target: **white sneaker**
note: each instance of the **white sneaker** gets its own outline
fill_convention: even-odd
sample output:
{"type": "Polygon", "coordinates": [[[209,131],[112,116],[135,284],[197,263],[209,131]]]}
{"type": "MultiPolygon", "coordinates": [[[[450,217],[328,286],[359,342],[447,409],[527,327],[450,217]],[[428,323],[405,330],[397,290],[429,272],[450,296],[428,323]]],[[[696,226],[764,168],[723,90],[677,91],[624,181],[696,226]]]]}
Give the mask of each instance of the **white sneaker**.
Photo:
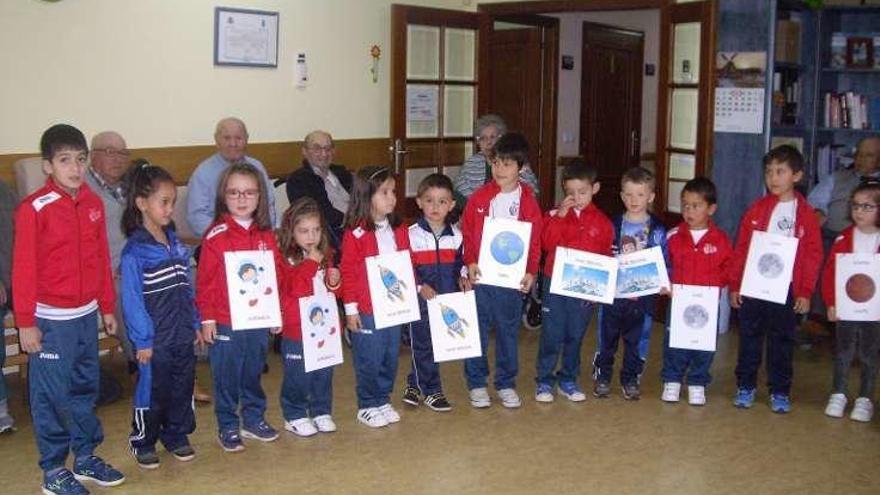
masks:
{"type": "Polygon", "coordinates": [[[689,405],[702,406],[706,404],[705,387],[703,386],[688,386],[688,401],[689,405]]]}
{"type": "Polygon", "coordinates": [[[326,433],[333,432],[337,431],[337,426],[330,415],[321,415],[314,418],[313,421],[316,427],[318,432],[326,433]]]}
{"type": "Polygon", "coordinates": [[[391,424],[400,422],[401,418],[399,414],[393,407],[390,403],[388,403],[383,405],[378,408],[379,412],[383,414],[387,420],[388,424],[391,424]]]}
{"type": "Polygon", "coordinates": [[[840,418],[844,416],[844,411],[847,403],[847,399],[845,395],[841,393],[835,393],[830,395],[825,411],[825,415],[836,418],[840,418]]]}
{"type": "Polygon", "coordinates": [[[554,398],[551,386],[539,384],[537,387],[535,395],[535,401],[543,403],[550,403],[554,401],[554,398]]]}
{"type": "Polygon", "coordinates": [[[860,397],[855,400],[853,409],[850,415],[850,419],[861,422],[870,422],[873,416],[874,408],[870,398],[860,397]]]}
{"type": "Polygon", "coordinates": [[[502,402],[502,405],[507,408],[519,408],[521,405],[521,401],[515,389],[511,388],[505,388],[497,391],[497,393],[502,402]]]}
{"type": "Polygon", "coordinates": [[[487,390],[484,386],[480,388],[474,388],[469,391],[469,397],[472,407],[477,408],[487,408],[491,406],[491,400],[487,390]]]}
{"type": "Polygon", "coordinates": [[[665,382],[664,385],[663,391],[661,396],[661,400],[667,402],[679,402],[680,398],[681,383],[675,382],[665,382]]]}
{"type": "Polygon", "coordinates": [[[358,421],[367,426],[374,428],[379,428],[388,426],[388,421],[383,413],[377,408],[366,408],[364,409],[359,409],[357,416],[358,421]]]}
{"type": "Polygon", "coordinates": [[[306,417],[285,422],[284,428],[288,431],[300,437],[309,437],[319,433],[315,425],[310,418],[306,417]]]}

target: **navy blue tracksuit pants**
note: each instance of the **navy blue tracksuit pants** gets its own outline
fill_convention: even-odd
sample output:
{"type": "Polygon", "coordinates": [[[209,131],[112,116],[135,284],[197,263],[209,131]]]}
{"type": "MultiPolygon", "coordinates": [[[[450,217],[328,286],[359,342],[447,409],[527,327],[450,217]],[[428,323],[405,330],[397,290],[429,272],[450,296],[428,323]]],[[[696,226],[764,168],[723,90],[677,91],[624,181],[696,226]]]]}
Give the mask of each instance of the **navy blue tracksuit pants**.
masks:
{"type": "Polygon", "coordinates": [[[582,343],[593,314],[594,304],[584,300],[550,293],[551,277],[545,277],[543,284],[542,308],[543,316],[537,363],[536,383],[552,386],[558,383],[576,383],[580,373],[582,343]],[[557,373],[556,368],[561,357],[561,365],[557,373]]]}
{"type": "Polygon", "coordinates": [[[351,333],[354,368],[356,377],[356,394],[359,409],[374,408],[390,403],[390,398],[397,372],[401,330],[401,326],[376,329],[373,316],[361,313],[360,317],[362,326],[360,331],[351,333]]]}
{"type": "Polygon", "coordinates": [[[478,357],[465,359],[464,368],[468,389],[486,388],[489,373],[488,360],[488,338],[490,328],[495,327],[496,336],[496,367],[494,385],[497,390],[517,387],[515,382],[518,371],[518,336],[521,324],[523,301],[524,296],[519,290],[485,285],[478,285],[474,288],[477,307],[482,354],[478,357]]]}
{"type": "Polygon", "coordinates": [[[333,366],[309,372],[305,371],[303,355],[303,341],[283,338],[281,342],[281,351],[284,374],[281,390],[280,400],[284,421],[291,421],[303,418],[330,415],[332,408],[332,386],[333,366]]]}
{"type": "Polygon", "coordinates": [[[268,329],[257,329],[234,331],[230,326],[218,324],[216,337],[209,354],[215,397],[215,412],[220,432],[231,431],[238,431],[242,425],[249,427],[264,421],[266,406],[266,397],[260,382],[268,350],[268,329]],[[241,411],[241,419],[239,419],[239,403],[241,411]]]}
{"type": "Polygon", "coordinates": [[[65,466],[67,453],[71,450],[77,459],[93,455],[95,449],[103,440],[103,430],[94,410],[99,388],[98,335],[97,310],[84,316],[70,320],[50,320],[37,318],[37,326],[42,333],[42,350],[28,357],[30,403],[35,435],[40,456],[39,466],[46,472],[65,466]]]}
{"type": "Polygon", "coordinates": [[[688,386],[708,386],[712,380],[710,369],[716,352],[674,348],[669,347],[670,332],[667,327],[664,338],[663,368],[661,374],[661,378],[664,383],[685,383],[685,378],[688,386]]]}
{"type": "Polygon", "coordinates": [[[600,308],[599,317],[599,337],[597,345],[598,350],[594,362],[597,381],[610,383],[612,378],[614,361],[618,346],[619,339],[624,341],[623,365],[620,373],[620,381],[622,385],[637,384],[642,373],[645,361],[642,356],[641,348],[647,346],[647,340],[642,335],[649,335],[652,323],[652,316],[644,310],[644,305],[641,300],[615,299],[613,305],[604,305],[600,308]]]}
{"type": "Polygon", "coordinates": [[[766,340],[768,386],[771,394],[789,395],[793,373],[793,353],[798,317],[793,308],[793,299],[790,292],[785,305],[751,298],[743,297],[743,303],[739,310],[740,334],[737,366],[735,370],[738,389],[755,389],[757,385],[757,376],[761,363],[766,340]]]}
{"type": "Polygon", "coordinates": [[[193,346],[191,342],[183,344],[153,347],[153,356],[148,364],[139,364],[138,386],[132,423],[132,432],[129,438],[130,445],[136,449],[153,450],[157,441],[161,440],[166,449],[170,451],[189,443],[187,438],[195,429],[195,418],[193,408],[193,392],[195,365],[196,360],[193,346]],[[138,407],[142,400],[147,407],[138,407]]]}
{"type": "Polygon", "coordinates": [[[439,364],[435,362],[429,321],[429,317],[425,303],[420,301],[422,305],[421,320],[410,323],[409,327],[412,356],[412,367],[407,379],[408,386],[418,389],[422,395],[427,396],[442,392],[442,387],[439,370],[439,364]]]}

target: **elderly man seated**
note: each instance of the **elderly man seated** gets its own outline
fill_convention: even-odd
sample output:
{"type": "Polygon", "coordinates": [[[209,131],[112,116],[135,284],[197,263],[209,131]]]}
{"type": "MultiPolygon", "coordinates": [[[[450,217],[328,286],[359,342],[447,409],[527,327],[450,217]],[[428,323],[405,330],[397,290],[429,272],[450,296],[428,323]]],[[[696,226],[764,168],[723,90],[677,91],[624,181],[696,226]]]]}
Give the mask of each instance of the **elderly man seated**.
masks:
{"type": "Polygon", "coordinates": [[[333,164],[335,149],[331,134],[317,129],[306,136],[302,147],[303,159],[301,167],[290,174],[286,183],[288,199],[292,202],[302,197],[311,197],[317,202],[328,224],[331,243],[337,251],[341,242],[343,220],[349,204],[352,181],[352,175],[344,166],[333,164]]]}
{"type": "Polygon", "coordinates": [[[188,182],[187,201],[187,221],[195,234],[200,238],[214,220],[217,191],[221,175],[231,164],[244,161],[256,167],[264,177],[270,214],[273,225],[278,225],[276,217],[272,183],[263,165],[258,159],[245,155],[249,136],[244,122],[237,118],[229,117],[220,120],[217,124],[214,136],[217,149],[216,153],[199,164],[188,182]]]}

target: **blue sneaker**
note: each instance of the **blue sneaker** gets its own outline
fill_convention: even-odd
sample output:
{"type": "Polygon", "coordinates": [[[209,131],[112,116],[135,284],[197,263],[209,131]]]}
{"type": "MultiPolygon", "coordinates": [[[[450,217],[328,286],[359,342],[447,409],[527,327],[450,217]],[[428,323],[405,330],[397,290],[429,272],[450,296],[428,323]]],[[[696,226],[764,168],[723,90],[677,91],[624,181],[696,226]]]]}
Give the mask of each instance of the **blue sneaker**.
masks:
{"type": "Polygon", "coordinates": [[[559,382],[559,390],[561,394],[568,399],[573,402],[580,402],[586,400],[586,396],[579,386],[574,382],[559,382]]]}
{"type": "Polygon", "coordinates": [[[738,388],[736,396],[734,402],[735,407],[745,409],[751,408],[753,405],[755,399],[756,389],[752,389],[738,388]]]}
{"type": "Polygon", "coordinates": [[[103,487],[110,487],[122,484],[125,480],[124,475],[102,459],[94,455],[75,460],[73,471],[75,478],[80,481],[91,481],[103,487]]]}
{"type": "Polygon", "coordinates": [[[276,440],[279,436],[279,432],[272,427],[265,421],[261,421],[254,425],[242,427],[240,432],[242,437],[266,442],[270,442],[276,440]]]}
{"type": "Polygon", "coordinates": [[[791,411],[791,404],[790,397],[786,395],[771,394],[770,399],[770,403],[771,411],[775,413],[783,414],[787,413],[791,411]]]}
{"type": "Polygon", "coordinates": [[[549,403],[554,401],[554,397],[552,391],[553,390],[552,386],[544,383],[538,383],[536,387],[535,398],[537,402],[549,403]]]}
{"type": "Polygon", "coordinates": [[[222,448],[227,452],[239,452],[245,450],[245,447],[237,430],[230,430],[226,431],[221,431],[218,436],[218,440],[222,448]]]}
{"type": "Polygon", "coordinates": [[[42,486],[42,492],[46,495],[87,495],[90,493],[75,477],[69,470],[62,468],[55,471],[51,474],[48,473],[44,474],[44,480],[42,486]]]}

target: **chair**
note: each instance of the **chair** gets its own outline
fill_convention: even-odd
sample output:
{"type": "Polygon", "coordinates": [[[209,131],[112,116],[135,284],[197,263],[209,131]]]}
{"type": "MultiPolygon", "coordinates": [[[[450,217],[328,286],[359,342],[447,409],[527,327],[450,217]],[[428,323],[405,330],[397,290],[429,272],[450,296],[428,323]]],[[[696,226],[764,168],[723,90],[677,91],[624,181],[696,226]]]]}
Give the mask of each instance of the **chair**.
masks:
{"type": "Polygon", "coordinates": [[[13,166],[16,178],[16,186],[19,197],[23,198],[44,185],[47,177],[42,168],[42,157],[31,157],[29,158],[23,158],[16,161],[13,166]]]}
{"type": "Polygon", "coordinates": [[[279,224],[285,212],[290,205],[286,190],[286,179],[282,178],[283,179],[277,179],[274,183],[274,193],[276,214],[279,222],[279,224]]]}

